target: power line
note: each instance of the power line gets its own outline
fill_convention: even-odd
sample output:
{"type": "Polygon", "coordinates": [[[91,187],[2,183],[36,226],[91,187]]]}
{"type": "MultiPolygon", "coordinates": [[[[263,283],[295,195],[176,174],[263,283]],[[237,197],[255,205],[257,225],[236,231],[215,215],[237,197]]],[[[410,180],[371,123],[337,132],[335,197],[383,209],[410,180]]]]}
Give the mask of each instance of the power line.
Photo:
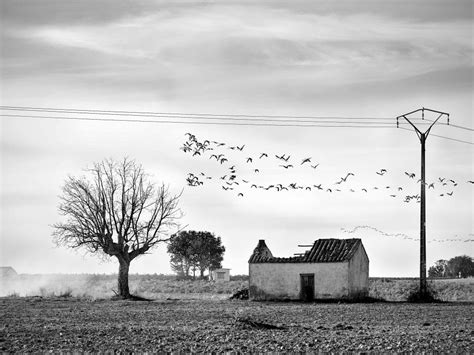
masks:
{"type": "MultiPolygon", "coordinates": [[[[474,129],[469,127],[462,126],[449,123],[450,124],[440,123],[440,125],[452,127],[466,130],[470,131],[474,131],[474,129]]],[[[425,118],[424,120],[429,122],[433,122],[432,120],[428,119],[425,118]]]]}
{"type": "Polygon", "coordinates": [[[444,126],[452,127],[466,130],[470,131],[474,131],[474,129],[473,129],[469,127],[462,126],[456,125],[450,123],[449,125],[445,124],[441,124],[444,126]]]}
{"type": "Polygon", "coordinates": [[[451,124],[448,125],[451,127],[453,127],[467,130],[472,131],[474,131],[474,129],[473,129],[469,127],[462,126],[451,124]]]}
{"type": "MultiPolygon", "coordinates": [[[[309,127],[332,128],[392,128],[392,123],[380,121],[393,118],[377,117],[314,116],[268,115],[240,115],[228,114],[224,115],[199,113],[174,113],[138,111],[124,111],[84,109],[48,108],[25,106],[0,106],[0,110],[11,111],[43,112],[56,113],[74,113],[79,114],[136,117],[144,117],[169,118],[165,120],[119,119],[113,118],[57,116],[51,116],[0,114],[3,117],[35,118],[65,120],[99,121],[142,123],[183,124],[204,125],[251,126],[286,127],[309,127]],[[175,118],[186,119],[186,121],[182,120],[169,120],[175,118]],[[289,118],[287,119],[266,119],[268,118],[289,118]],[[305,118],[313,120],[301,120],[298,118],[305,118]],[[189,121],[190,119],[199,121],[189,121]],[[357,121],[359,120],[369,120],[367,121],[357,121]],[[215,122],[207,122],[211,120],[215,122]]],[[[473,145],[474,143],[449,137],[433,134],[433,136],[458,142],[473,145]]],[[[432,120],[425,119],[426,123],[418,121],[417,124],[428,124],[432,120]]],[[[467,127],[449,125],[454,127],[473,130],[467,127]]],[[[408,123],[400,121],[399,125],[408,123]]],[[[407,130],[406,128],[400,127],[399,128],[407,130]]],[[[420,120],[422,118],[414,118],[420,120]]]]}
{"type": "Polygon", "coordinates": [[[257,126],[280,127],[313,127],[336,128],[396,128],[395,125],[391,126],[383,125],[378,126],[376,125],[362,125],[340,124],[336,125],[331,122],[326,122],[332,124],[291,124],[257,123],[259,122],[251,123],[219,122],[205,122],[187,121],[165,120],[151,120],[129,119],[102,118],[82,117],[51,116],[15,115],[11,114],[0,114],[0,117],[36,118],[59,120],[70,120],[91,121],[114,122],[146,123],[186,124],[203,125],[216,125],[239,126],[257,126]]]}
{"type": "Polygon", "coordinates": [[[393,120],[393,117],[358,117],[336,116],[305,116],[283,115],[263,115],[241,114],[225,114],[203,113],[162,112],[140,111],[101,110],[93,109],[54,108],[44,107],[45,108],[26,106],[0,106],[0,110],[29,111],[52,112],[65,113],[63,112],[83,114],[105,114],[133,116],[143,116],[147,117],[152,116],[163,116],[167,117],[174,116],[193,116],[216,117],[226,118],[231,117],[262,118],[271,118],[275,119],[277,118],[300,119],[337,119],[386,120],[393,120]]]}
{"type": "MultiPolygon", "coordinates": [[[[461,140],[449,137],[438,135],[432,134],[430,135],[436,137],[450,140],[467,144],[474,145],[474,143],[472,142],[461,140]]],[[[411,132],[413,130],[402,127],[399,127],[399,129],[407,130],[411,132]]]]}
{"type": "MultiPolygon", "coordinates": [[[[36,118],[46,119],[61,120],[90,121],[113,122],[145,123],[181,124],[204,125],[214,125],[237,126],[257,126],[280,127],[309,127],[332,128],[396,128],[395,126],[383,125],[364,125],[342,124],[332,124],[333,122],[326,122],[331,124],[283,124],[261,123],[256,122],[252,123],[208,122],[185,121],[167,120],[146,120],[132,119],[96,118],[82,117],[48,116],[18,115],[10,114],[0,114],[0,117],[36,118]]],[[[474,145],[474,143],[449,137],[431,134],[433,136],[472,145],[474,145]]],[[[397,128],[410,131],[412,130],[402,127],[397,128]]]]}
{"type": "MultiPolygon", "coordinates": [[[[208,120],[227,121],[262,122],[270,122],[279,123],[283,122],[296,123],[319,123],[342,124],[351,124],[374,125],[393,125],[393,122],[381,122],[349,121],[333,121],[335,120],[327,121],[322,119],[318,120],[283,120],[247,118],[242,118],[224,117],[220,118],[216,117],[194,116],[183,116],[161,115],[160,116],[154,115],[143,115],[123,114],[109,113],[93,114],[86,112],[76,112],[76,114],[101,115],[113,116],[138,117],[170,118],[193,119],[208,120]]],[[[61,112],[60,111],[54,113],[73,113],[68,111],[61,112]]],[[[39,110],[33,112],[38,113],[44,112],[39,110]]],[[[21,115],[14,116],[13,114],[9,116],[20,117],[21,115]]],[[[42,117],[40,116],[33,116],[36,117],[42,117]]],[[[51,112],[49,111],[44,111],[45,112],[51,112]]]]}

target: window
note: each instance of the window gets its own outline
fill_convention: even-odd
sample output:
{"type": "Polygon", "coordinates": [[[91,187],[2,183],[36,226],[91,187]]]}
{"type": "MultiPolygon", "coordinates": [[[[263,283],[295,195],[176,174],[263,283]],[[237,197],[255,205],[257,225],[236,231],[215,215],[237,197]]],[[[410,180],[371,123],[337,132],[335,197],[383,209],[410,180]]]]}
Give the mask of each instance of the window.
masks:
{"type": "Polygon", "coordinates": [[[224,280],[225,278],[225,272],[217,272],[217,279],[220,280],[224,280]]]}

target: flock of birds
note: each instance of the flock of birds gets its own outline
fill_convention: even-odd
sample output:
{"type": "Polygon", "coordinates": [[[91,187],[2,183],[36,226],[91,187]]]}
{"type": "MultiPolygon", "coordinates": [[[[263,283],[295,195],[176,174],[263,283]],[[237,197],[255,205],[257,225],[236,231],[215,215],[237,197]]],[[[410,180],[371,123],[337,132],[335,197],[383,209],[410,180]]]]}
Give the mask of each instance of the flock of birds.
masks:
{"type": "MultiPolygon", "coordinates": [[[[361,229],[370,230],[374,231],[384,236],[389,237],[400,237],[403,239],[408,240],[419,241],[420,239],[409,236],[403,233],[390,234],[382,231],[372,226],[366,225],[360,225],[362,226],[357,226],[350,230],[343,228],[340,229],[345,233],[353,234],[357,232],[357,231],[361,229]]],[[[474,239],[454,238],[431,238],[427,241],[428,243],[435,242],[441,243],[450,242],[474,242],[474,239]]],[[[474,237],[474,234],[470,233],[472,234],[468,234],[468,237],[474,237]]]]}
{"type": "MultiPolygon", "coordinates": [[[[405,203],[415,202],[419,203],[421,199],[419,194],[414,195],[406,194],[402,186],[378,186],[342,189],[356,174],[352,172],[348,172],[343,176],[339,178],[331,185],[314,184],[308,185],[301,185],[293,182],[286,184],[279,183],[264,185],[254,182],[249,178],[244,179],[239,173],[238,163],[232,161],[227,151],[234,151],[244,156],[241,161],[246,164],[253,175],[260,174],[260,168],[254,164],[265,160],[274,159],[280,169],[287,170],[301,168],[316,170],[319,166],[318,162],[313,162],[312,157],[306,157],[298,161],[285,153],[280,155],[263,152],[253,155],[246,154],[245,144],[241,145],[232,145],[212,140],[199,140],[192,133],[186,133],[187,139],[180,149],[185,153],[190,154],[194,157],[206,157],[210,160],[215,160],[224,170],[221,176],[211,176],[204,173],[188,173],[186,179],[188,186],[199,186],[210,180],[218,181],[223,191],[234,191],[238,197],[244,197],[245,187],[252,189],[283,191],[295,190],[314,191],[324,191],[328,193],[335,193],[343,191],[367,193],[371,190],[383,190],[388,192],[388,196],[395,198],[402,195],[405,203]]],[[[444,197],[454,196],[454,189],[459,185],[455,180],[441,177],[435,182],[425,183],[428,190],[443,187],[439,191],[439,196],[444,197]]],[[[382,177],[389,173],[387,169],[383,168],[374,173],[382,177]]],[[[415,181],[417,175],[412,172],[405,172],[406,177],[415,181]]],[[[418,179],[417,184],[421,183],[422,179],[418,179]]],[[[469,184],[474,184],[474,181],[468,181],[469,184]]]]}

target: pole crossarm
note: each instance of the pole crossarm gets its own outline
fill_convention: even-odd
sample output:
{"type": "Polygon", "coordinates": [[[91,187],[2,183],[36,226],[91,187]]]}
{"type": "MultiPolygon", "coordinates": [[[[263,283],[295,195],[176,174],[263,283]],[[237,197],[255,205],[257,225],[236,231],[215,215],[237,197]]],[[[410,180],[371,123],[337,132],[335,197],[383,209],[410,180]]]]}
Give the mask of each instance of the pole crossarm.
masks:
{"type": "Polygon", "coordinates": [[[423,108],[415,110],[405,114],[396,117],[397,123],[397,128],[399,128],[399,120],[402,119],[406,120],[414,129],[421,143],[422,136],[424,135],[424,139],[426,139],[430,133],[431,129],[438,121],[440,119],[444,116],[447,118],[447,123],[449,126],[449,113],[439,111],[423,107],[423,108]],[[426,119],[425,118],[425,111],[440,114],[423,133],[407,116],[408,116],[421,111],[422,115],[422,120],[426,119]]]}

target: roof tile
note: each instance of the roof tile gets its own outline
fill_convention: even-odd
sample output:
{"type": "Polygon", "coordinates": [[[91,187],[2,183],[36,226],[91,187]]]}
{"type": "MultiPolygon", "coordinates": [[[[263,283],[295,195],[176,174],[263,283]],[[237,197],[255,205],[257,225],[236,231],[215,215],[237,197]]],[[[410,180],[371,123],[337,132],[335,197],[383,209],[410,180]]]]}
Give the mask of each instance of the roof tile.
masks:
{"type": "Polygon", "coordinates": [[[361,243],[361,239],[317,239],[314,243],[310,250],[305,251],[303,255],[292,257],[274,257],[263,241],[260,241],[259,244],[250,258],[248,263],[310,263],[333,262],[342,262],[350,260],[361,243]]]}

